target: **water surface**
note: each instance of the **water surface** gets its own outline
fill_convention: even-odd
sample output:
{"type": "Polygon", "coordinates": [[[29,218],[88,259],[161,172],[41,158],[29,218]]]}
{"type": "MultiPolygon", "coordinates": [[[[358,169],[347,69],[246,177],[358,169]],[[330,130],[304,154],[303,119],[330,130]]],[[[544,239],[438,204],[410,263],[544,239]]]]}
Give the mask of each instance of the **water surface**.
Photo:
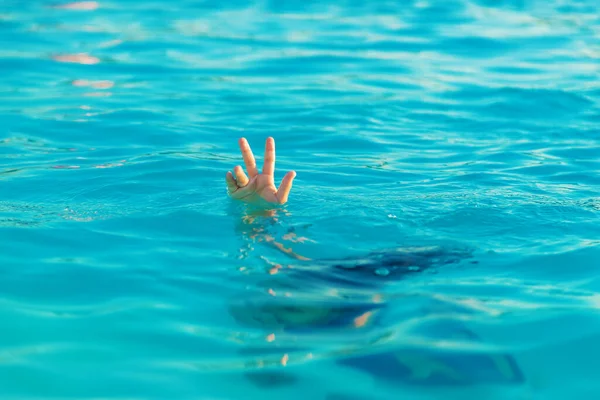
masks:
{"type": "Polygon", "coordinates": [[[81,2],[4,0],[0,2],[1,127],[0,132],[0,395],[1,399],[330,399],[534,399],[597,398],[600,326],[600,10],[596,0],[308,1],[89,1],[81,2]],[[240,162],[236,140],[246,136],[260,157],[266,136],[276,137],[278,153],[276,179],[292,168],[299,174],[287,206],[262,216],[226,198],[224,173],[240,162]],[[472,256],[445,263],[445,252],[427,267],[404,276],[375,271],[346,275],[329,264],[292,259],[272,246],[274,240],[311,259],[355,257],[383,248],[432,247],[468,250],[472,256]]]}

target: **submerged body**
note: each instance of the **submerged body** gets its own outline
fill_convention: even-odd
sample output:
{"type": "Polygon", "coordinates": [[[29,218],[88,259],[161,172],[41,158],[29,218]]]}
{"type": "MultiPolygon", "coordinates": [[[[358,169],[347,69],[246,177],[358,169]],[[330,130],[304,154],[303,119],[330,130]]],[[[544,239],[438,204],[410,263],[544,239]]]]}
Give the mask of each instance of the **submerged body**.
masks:
{"type": "MultiPolygon", "coordinates": [[[[357,337],[393,330],[393,326],[415,317],[423,319],[434,316],[433,322],[417,328],[411,333],[432,342],[467,341],[471,343],[481,343],[480,339],[461,322],[457,315],[466,315],[472,312],[434,298],[413,293],[396,293],[391,297],[381,290],[386,284],[405,279],[425,271],[435,271],[444,266],[472,258],[471,250],[428,247],[424,248],[399,248],[372,252],[360,257],[299,261],[289,268],[281,268],[278,273],[262,282],[264,289],[261,293],[234,301],[230,306],[231,315],[240,323],[263,329],[268,332],[281,332],[296,338],[291,344],[269,343],[245,348],[243,353],[258,356],[283,353],[305,352],[333,338],[341,345],[336,354],[338,364],[366,372],[383,381],[394,384],[448,385],[492,384],[521,383],[524,378],[514,358],[507,354],[486,354],[478,352],[454,352],[427,346],[409,347],[401,339],[396,346],[391,338],[378,339],[366,346],[362,341],[354,342],[357,337]],[[320,337],[316,343],[310,341],[320,337]],[[342,344],[340,338],[348,341],[342,344]]],[[[265,381],[264,371],[249,374],[257,383],[265,381]]],[[[276,376],[283,377],[280,371],[276,376]]]]}
{"type": "MultiPolygon", "coordinates": [[[[419,248],[397,248],[372,252],[363,256],[329,259],[305,259],[285,268],[270,270],[278,275],[259,283],[269,292],[284,291],[288,296],[274,298],[270,295],[260,295],[251,299],[245,298],[240,301],[246,306],[263,304],[251,313],[234,311],[234,315],[238,321],[272,327],[273,323],[283,329],[296,329],[305,325],[309,328],[326,325],[333,326],[343,324],[343,320],[354,318],[354,314],[383,308],[386,303],[380,300],[373,301],[373,291],[388,283],[407,278],[412,275],[435,269],[441,266],[457,263],[472,256],[472,251],[461,249],[447,249],[439,247],[423,247],[419,248]]],[[[298,261],[298,255],[292,256],[298,261]]]]}

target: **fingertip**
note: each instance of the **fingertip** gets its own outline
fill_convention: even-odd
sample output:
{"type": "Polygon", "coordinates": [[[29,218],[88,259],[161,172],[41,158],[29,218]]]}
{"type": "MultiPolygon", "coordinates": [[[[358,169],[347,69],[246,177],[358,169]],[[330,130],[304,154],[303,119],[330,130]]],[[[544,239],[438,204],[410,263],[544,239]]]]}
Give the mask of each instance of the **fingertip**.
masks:
{"type": "Polygon", "coordinates": [[[296,175],[297,175],[295,171],[290,171],[286,173],[283,179],[285,181],[287,181],[291,183],[295,179],[296,175]]]}
{"type": "Polygon", "coordinates": [[[226,182],[228,191],[230,194],[236,191],[238,187],[236,182],[231,171],[228,171],[226,175],[226,182]]]}
{"type": "Polygon", "coordinates": [[[241,145],[239,146],[244,145],[248,143],[246,138],[245,137],[241,137],[240,139],[239,137],[238,144],[241,145]]]}

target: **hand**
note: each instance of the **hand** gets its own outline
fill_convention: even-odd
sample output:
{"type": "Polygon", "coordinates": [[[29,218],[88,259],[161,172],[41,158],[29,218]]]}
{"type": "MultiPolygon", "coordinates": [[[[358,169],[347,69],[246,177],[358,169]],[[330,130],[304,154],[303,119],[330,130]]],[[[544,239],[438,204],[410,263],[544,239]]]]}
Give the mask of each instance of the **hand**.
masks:
{"type": "Polygon", "coordinates": [[[283,204],[287,202],[288,196],[292,187],[292,183],[296,175],[294,171],[288,172],[284,177],[278,189],[274,186],[275,150],[275,143],[273,138],[269,137],[266,142],[265,150],[264,163],[262,173],[259,174],[256,166],[256,162],[250,147],[246,139],[242,137],[239,141],[239,145],[248,174],[248,177],[239,165],[234,168],[235,178],[231,171],[227,173],[226,178],[227,186],[229,195],[233,198],[247,202],[256,202],[262,199],[270,203],[283,204]]]}

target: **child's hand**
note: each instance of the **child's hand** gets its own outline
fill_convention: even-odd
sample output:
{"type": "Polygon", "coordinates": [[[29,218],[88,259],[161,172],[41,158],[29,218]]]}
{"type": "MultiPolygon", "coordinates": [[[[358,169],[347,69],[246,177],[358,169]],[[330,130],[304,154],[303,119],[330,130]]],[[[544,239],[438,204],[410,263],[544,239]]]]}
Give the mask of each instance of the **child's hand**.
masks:
{"type": "Polygon", "coordinates": [[[235,178],[231,172],[227,172],[226,179],[229,194],[232,198],[248,202],[256,202],[261,199],[270,203],[283,204],[287,202],[288,196],[292,187],[292,183],[296,175],[294,171],[288,172],[284,177],[278,189],[274,186],[275,148],[274,138],[269,137],[266,142],[263,170],[259,173],[256,166],[256,162],[250,147],[246,139],[241,137],[239,144],[248,174],[247,177],[240,165],[234,167],[235,178]]]}

